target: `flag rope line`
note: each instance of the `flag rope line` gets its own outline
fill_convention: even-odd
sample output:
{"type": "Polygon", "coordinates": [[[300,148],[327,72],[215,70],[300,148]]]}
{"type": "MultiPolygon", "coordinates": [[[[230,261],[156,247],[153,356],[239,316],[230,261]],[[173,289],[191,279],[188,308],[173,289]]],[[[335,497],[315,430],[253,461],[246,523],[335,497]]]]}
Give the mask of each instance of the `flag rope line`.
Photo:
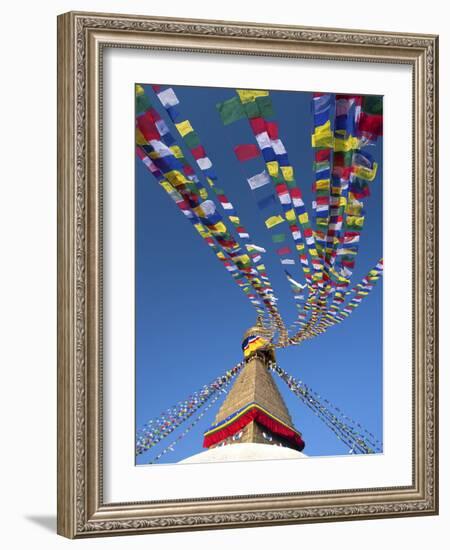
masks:
{"type": "Polygon", "coordinates": [[[173,432],[174,430],[188,419],[214,395],[218,392],[233,379],[240,371],[246,362],[242,361],[226,372],[194,393],[185,400],[164,411],[160,416],[147,422],[137,433],[136,438],[136,455],[139,455],[147,451],[173,432]]]}
{"type": "Polygon", "coordinates": [[[368,454],[376,452],[381,452],[381,444],[374,436],[359,423],[343,413],[340,408],[333,405],[332,406],[342,419],[339,419],[337,415],[332,413],[324,403],[331,404],[330,400],[325,400],[318,394],[310,389],[307,385],[291,376],[276,363],[271,363],[267,366],[269,370],[276,373],[286,384],[292,393],[298,397],[304,404],[310,408],[313,412],[336,436],[341,441],[354,452],[358,451],[362,454],[368,454]],[[362,430],[366,435],[355,430],[349,423],[350,423],[362,430]]]}
{"type": "MultiPolygon", "coordinates": [[[[261,284],[259,271],[249,266],[251,262],[250,257],[242,252],[242,248],[230,234],[222,218],[217,212],[214,201],[208,200],[208,194],[205,187],[201,183],[194,170],[184,156],[180,147],[175,145],[176,141],[165,122],[151,105],[142,86],[137,85],[137,98],[145,97],[145,110],[137,116],[137,144],[139,148],[139,156],[164,188],[172,197],[186,216],[190,218],[196,225],[203,224],[211,234],[204,237],[214,239],[222,247],[224,264],[229,259],[232,263],[228,267],[236,267],[254,289],[270,315],[274,320],[280,331],[284,330],[284,324],[272,298],[273,290],[266,276],[261,284]]],[[[199,145],[199,140],[189,121],[174,124],[184,141],[188,136],[196,135],[193,143],[199,145]]],[[[208,157],[197,160],[208,161],[205,166],[209,166],[210,161],[208,157]]]]}
{"type": "Polygon", "coordinates": [[[231,382],[230,378],[227,383],[221,388],[207,405],[201,410],[200,414],[196,417],[192,423],[190,423],[180,435],[157,455],[156,455],[154,459],[148,462],[150,464],[157,462],[161,458],[170,451],[174,451],[174,447],[189,433],[215,404],[222,397],[222,394],[227,394],[228,387],[231,382]]]}

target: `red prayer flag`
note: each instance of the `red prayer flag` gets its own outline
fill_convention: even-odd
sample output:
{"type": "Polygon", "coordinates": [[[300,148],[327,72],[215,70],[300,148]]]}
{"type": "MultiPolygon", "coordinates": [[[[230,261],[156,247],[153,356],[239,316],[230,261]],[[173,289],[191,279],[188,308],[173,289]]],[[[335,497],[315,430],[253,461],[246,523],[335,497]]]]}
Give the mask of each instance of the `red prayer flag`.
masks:
{"type": "Polygon", "coordinates": [[[265,131],[266,131],[266,124],[263,118],[259,117],[255,117],[257,118],[251,118],[250,117],[249,122],[252,128],[254,134],[257,135],[265,131]]]}
{"type": "Polygon", "coordinates": [[[241,144],[234,147],[234,151],[238,160],[242,162],[255,158],[259,155],[259,151],[258,147],[254,144],[241,144]]]}
{"type": "Polygon", "coordinates": [[[185,164],[183,167],[183,171],[185,175],[191,175],[195,174],[195,172],[192,167],[188,164],[185,164]]]}
{"type": "Polygon", "coordinates": [[[284,183],[280,183],[275,186],[276,191],[278,195],[288,192],[288,189],[286,184],[284,183]]]}
{"type": "Polygon", "coordinates": [[[370,115],[362,112],[359,119],[358,126],[358,130],[361,132],[367,133],[373,136],[382,136],[382,125],[383,119],[382,115],[370,115]]]}
{"type": "Polygon", "coordinates": [[[198,160],[198,159],[206,157],[206,152],[203,146],[200,145],[190,150],[192,154],[194,158],[194,159],[198,160]]]}
{"type": "Polygon", "coordinates": [[[153,118],[149,110],[145,113],[137,117],[137,125],[139,129],[145,138],[148,142],[152,140],[159,140],[160,136],[159,132],[155,125],[153,118]]]}
{"type": "Polygon", "coordinates": [[[266,129],[270,139],[274,140],[278,139],[278,126],[276,122],[272,122],[266,121],[266,129]]]}
{"type": "Polygon", "coordinates": [[[329,203],[329,197],[327,196],[318,196],[316,199],[317,206],[318,205],[328,205],[329,203]]]}
{"type": "Polygon", "coordinates": [[[286,255],[291,253],[291,249],[290,248],[286,246],[287,247],[283,247],[276,250],[276,253],[279,255],[286,255]]]}
{"type": "Polygon", "coordinates": [[[320,149],[315,151],[315,161],[318,162],[323,162],[330,159],[330,149],[320,149]]]}

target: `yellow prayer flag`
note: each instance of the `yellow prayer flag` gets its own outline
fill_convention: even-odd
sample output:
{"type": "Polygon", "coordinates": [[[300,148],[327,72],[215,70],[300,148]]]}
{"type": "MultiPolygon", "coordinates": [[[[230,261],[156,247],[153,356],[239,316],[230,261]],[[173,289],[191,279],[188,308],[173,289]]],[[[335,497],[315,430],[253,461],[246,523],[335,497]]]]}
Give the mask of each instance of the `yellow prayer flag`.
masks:
{"type": "Polygon", "coordinates": [[[286,211],[285,216],[287,221],[291,222],[295,222],[296,218],[294,209],[289,209],[291,210],[286,211]]]}
{"type": "Polygon", "coordinates": [[[135,88],[135,91],[136,95],[143,95],[145,93],[143,87],[141,85],[137,84],[135,88]]]}
{"type": "Polygon", "coordinates": [[[181,136],[183,137],[193,131],[193,129],[189,121],[190,120],[186,120],[178,124],[177,122],[175,125],[176,127],[181,136]]]}
{"type": "Polygon", "coordinates": [[[173,187],[170,183],[166,181],[161,181],[163,182],[160,182],[161,187],[168,193],[174,192],[174,188],[173,187]]]}
{"type": "Polygon", "coordinates": [[[187,178],[179,171],[177,170],[173,170],[166,173],[165,176],[170,183],[176,187],[186,183],[188,183],[188,182],[187,178]]]}
{"type": "Polygon", "coordinates": [[[347,139],[336,138],[334,144],[334,152],[347,152],[351,150],[359,148],[359,138],[350,135],[347,139]]]}
{"type": "Polygon", "coordinates": [[[360,216],[363,208],[363,204],[361,202],[357,201],[353,201],[348,203],[345,210],[346,214],[353,216],[360,216]]]}
{"type": "Polygon", "coordinates": [[[299,220],[301,224],[306,224],[308,221],[308,215],[306,212],[299,215],[299,220]]]}
{"type": "Polygon", "coordinates": [[[226,257],[224,253],[220,251],[216,253],[217,257],[222,260],[226,259],[226,257]]]}
{"type": "Polygon", "coordinates": [[[266,227],[269,229],[279,224],[284,222],[284,220],[281,215],[275,215],[277,216],[272,216],[268,218],[265,222],[266,227]]]}
{"type": "Polygon", "coordinates": [[[195,224],[194,225],[194,226],[198,232],[202,235],[204,232],[204,228],[202,224],[201,223],[197,223],[195,224]]]}
{"type": "Polygon", "coordinates": [[[268,96],[269,92],[268,91],[258,90],[244,90],[238,89],[236,90],[239,96],[241,103],[245,104],[246,103],[253,102],[258,97],[268,96]]]}
{"type": "Polygon", "coordinates": [[[281,171],[285,180],[288,181],[293,181],[294,177],[294,171],[292,166],[282,166],[281,169],[281,171]]]}
{"type": "Polygon", "coordinates": [[[364,216],[348,216],[347,219],[347,225],[352,227],[357,226],[358,228],[362,228],[364,224],[364,216]]]}
{"type": "Polygon", "coordinates": [[[204,200],[206,200],[208,198],[208,194],[205,188],[201,188],[199,191],[200,197],[204,200]]]}
{"type": "Polygon", "coordinates": [[[331,195],[334,196],[340,195],[342,191],[340,186],[331,186],[331,195]]]}
{"type": "Polygon", "coordinates": [[[320,148],[318,147],[324,148],[333,146],[333,135],[331,129],[331,124],[329,119],[325,124],[316,127],[311,137],[312,148],[320,148]]]}
{"type": "Polygon", "coordinates": [[[137,127],[136,129],[136,144],[141,145],[148,145],[148,143],[147,141],[140,130],[137,127]]]}
{"type": "Polygon", "coordinates": [[[234,224],[240,225],[240,221],[239,217],[235,216],[229,216],[230,221],[234,224]]]}
{"type": "Polygon", "coordinates": [[[316,183],[316,189],[319,190],[328,190],[330,185],[330,179],[325,179],[321,180],[317,180],[316,183]]]}
{"type": "Polygon", "coordinates": [[[205,213],[202,207],[200,206],[198,206],[193,208],[194,211],[197,216],[204,218],[206,217],[205,213]]]}
{"type": "Polygon", "coordinates": [[[227,232],[226,226],[222,223],[224,222],[219,222],[215,224],[210,226],[209,228],[212,234],[216,235],[217,234],[223,234],[227,232]]]}
{"type": "Polygon", "coordinates": [[[373,167],[372,169],[362,166],[356,166],[355,169],[355,175],[358,177],[367,181],[372,181],[375,179],[377,171],[378,165],[374,161],[373,167]]]}
{"type": "Polygon", "coordinates": [[[184,157],[183,153],[180,147],[176,145],[174,145],[170,147],[170,149],[175,157],[179,159],[184,157]]]}
{"type": "Polygon", "coordinates": [[[235,263],[241,263],[245,265],[251,263],[250,257],[246,254],[241,254],[243,255],[236,256],[233,258],[232,258],[235,263]]]}
{"type": "Polygon", "coordinates": [[[268,172],[270,176],[275,177],[278,175],[279,169],[279,165],[277,161],[269,161],[271,162],[267,162],[266,165],[268,172]]]}
{"type": "Polygon", "coordinates": [[[264,264],[261,264],[257,266],[256,269],[260,271],[265,271],[265,269],[266,269],[264,264]]]}

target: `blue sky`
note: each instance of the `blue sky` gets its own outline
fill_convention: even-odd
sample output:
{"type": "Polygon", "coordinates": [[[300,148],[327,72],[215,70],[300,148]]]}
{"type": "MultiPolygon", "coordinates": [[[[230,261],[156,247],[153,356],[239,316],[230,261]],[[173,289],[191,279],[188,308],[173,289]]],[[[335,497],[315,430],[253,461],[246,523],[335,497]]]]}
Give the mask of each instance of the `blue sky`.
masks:
{"type": "MultiPolygon", "coordinates": [[[[140,160],[136,159],[135,209],[136,217],[136,427],[141,428],[145,423],[215,378],[242,359],[241,344],[243,332],[255,322],[254,309],[237,285],[140,160]]],[[[346,321],[329,329],[325,334],[296,346],[277,351],[277,359],[281,367],[335,404],[382,440],[382,279],[346,321]]],[[[264,223],[266,213],[258,209],[255,201],[268,193],[264,188],[252,192],[245,179],[265,169],[262,157],[239,164],[232,147],[242,143],[255,143],[247,119],[223,127],[215,103],[231,98],[234,93],[232,89],[172,86],[180,101],[180,109],[195,129],[213,164],[219,179],[217,183],[233,203],[243,224],[250,232],[253,241],[269,250],[263,260],[279,301],[278,305],[287,325],[294,321],[296,312],[290,289],[264,223]]],[[[309,211],[312,197],[311,93],[303,92],[270,91],[282,139],[309,211]]],[[[371,196],[365,200],[366,219],[352,281],[357,282],[382,256],[382,139],[370,151],[379,165],[378,175],[371,185],[371,196]]],[[[302,432],[306,444],[305,454],[317,456],[347,454],[348,450],[276,376],[277,383],[289,409],[296,428],[302,432]]],[[[174,451],[164,455],[158,462],[175,462],[202,450],[203,433],[213,421],[222,400],[221,398],[188,435],[177,444],[174,451]]],[[[137,464],[147,464],[184,430],[182,426],[161,443],[137,458],[137,464]]],[[[178,135],[150,87],[144,86],[151,101],[171,128],[174,136],[178,135]]],[[[296,279],[303,282],[300,265],[288,267],[296,279]]]]}

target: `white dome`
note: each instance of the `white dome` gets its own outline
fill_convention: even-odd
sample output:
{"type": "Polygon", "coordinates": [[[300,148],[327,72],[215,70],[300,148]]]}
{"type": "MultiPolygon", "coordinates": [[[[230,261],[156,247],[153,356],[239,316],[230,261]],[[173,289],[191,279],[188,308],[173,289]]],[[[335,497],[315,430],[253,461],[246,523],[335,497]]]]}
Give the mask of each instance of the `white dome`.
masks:
{"type": "Polygon", "coordinates": [[[180,464],[193,463],[225,462],[234,461],[261,460],[294,459],[300,459],[308,456],[296,450],[286,447],[257,443],[236,443],[222,446],[207,450],[191,456],[179,462],[180,464]]]}

